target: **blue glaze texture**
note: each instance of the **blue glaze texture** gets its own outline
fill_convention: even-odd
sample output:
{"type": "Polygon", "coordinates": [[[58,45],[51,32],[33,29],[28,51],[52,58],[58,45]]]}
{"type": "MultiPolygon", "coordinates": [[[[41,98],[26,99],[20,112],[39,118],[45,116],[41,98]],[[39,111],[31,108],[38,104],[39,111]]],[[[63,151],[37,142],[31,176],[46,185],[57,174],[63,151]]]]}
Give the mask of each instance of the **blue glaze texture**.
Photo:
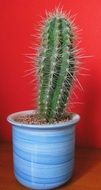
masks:
{"type": "Polygon", "coordinates": [[[29,188],[34,189],[52,189],[61,185],[68,181],[72,176],[73,172],[74,164],[74,159],[75,139],[75,124],[79,121],[79,117],[80,116],[76,115],[76,120],[66,125],[66,122],[52,127],[52,124],[49,128],[47,124],[46,129],[44,125],[29,125],[31,126],[27,125],[17,124],[13,119],[13,115],[15,114],[13,114],[8,117],[8,121],[13,124],[13,134],[12,132],[13,138],[13,148],[14,168],[14,172],[17,179],[20,183],[29,188]]]}

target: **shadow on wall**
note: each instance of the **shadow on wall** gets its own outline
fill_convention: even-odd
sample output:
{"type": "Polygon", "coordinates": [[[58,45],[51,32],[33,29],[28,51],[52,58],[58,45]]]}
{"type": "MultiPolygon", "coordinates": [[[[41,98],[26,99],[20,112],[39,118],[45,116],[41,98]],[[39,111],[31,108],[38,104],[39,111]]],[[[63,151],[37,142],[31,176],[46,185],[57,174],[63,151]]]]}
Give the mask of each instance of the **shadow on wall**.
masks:
{"type": "MultiPolygon", "coordinates": [[[[101,111],[100,107],[101,103],[101,85],[100,83],[101,79],[99,79],[100,75],[100,71],[97,67],[96,70],[92,70],[92,73],[88,81],[87,82],[87,91],[85,93],[86,95],[84,99],[84,108],[82,118],[82,120],[78,129],[78,133],[80,133],[80,139],[78,136],[78,144],[89,147],[101,147],[101,126],[100,121],[101,115],[101,111]]],[[[96,63],[95,64],[96,66],[96,63]]]]}

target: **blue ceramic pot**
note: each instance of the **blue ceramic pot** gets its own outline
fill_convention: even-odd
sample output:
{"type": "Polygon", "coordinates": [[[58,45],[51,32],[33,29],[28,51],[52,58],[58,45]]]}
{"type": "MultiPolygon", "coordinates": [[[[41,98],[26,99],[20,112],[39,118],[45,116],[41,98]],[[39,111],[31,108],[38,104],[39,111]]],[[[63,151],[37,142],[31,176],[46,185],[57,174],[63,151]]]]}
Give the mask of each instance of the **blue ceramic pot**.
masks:
{"type": "Polygon", "coordinates": [[[74,161],[75,136],[75,125],[79,120],[80,119],[79,115],[75,114],[74,115],[72,119],[72,120],[62,123],[55,124],[35,125],[30,125],[18,123],[14,121],[15,117],[20,114],[23,115],[32,113],[34,111],[22,111],[24,112],[19,112],[12,114],[8,116],[8,120],[13,126],[12,130],[13,130],[12,134],[13,136],[13,148],[14,168],[14,172],[17,179],[20,183],[29,188],[34,189],[39,189],[43,190],[48,189],[52,189],[61,185],[68,181],[71,177],[73,173],[74,161]]]}

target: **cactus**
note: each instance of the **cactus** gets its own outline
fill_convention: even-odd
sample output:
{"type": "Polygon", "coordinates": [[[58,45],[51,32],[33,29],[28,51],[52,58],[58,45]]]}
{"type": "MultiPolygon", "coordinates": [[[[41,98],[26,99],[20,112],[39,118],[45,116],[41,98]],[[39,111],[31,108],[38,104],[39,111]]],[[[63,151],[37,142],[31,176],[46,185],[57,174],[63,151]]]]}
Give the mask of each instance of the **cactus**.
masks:
{"type": "Polygon", "coordinates": [[[58,11],[56,11],[51,14],[47,18],[44,23],[43,28],[41,35],[41,42],[38,54],[39,77],[39,85],[40,83],[39,92],[39,99],[38,97],[39,110],[40,116],[46,120],[46,121],[50,122],[61,119],[63,116],[65,111],[64,111],[69,99],[70,91],[72,85],[74,72],[75,68],[75,63],[74,46],[73,42],[74,38],[73,32],[72,25],[68,18],[62,13],[58,11]]]}

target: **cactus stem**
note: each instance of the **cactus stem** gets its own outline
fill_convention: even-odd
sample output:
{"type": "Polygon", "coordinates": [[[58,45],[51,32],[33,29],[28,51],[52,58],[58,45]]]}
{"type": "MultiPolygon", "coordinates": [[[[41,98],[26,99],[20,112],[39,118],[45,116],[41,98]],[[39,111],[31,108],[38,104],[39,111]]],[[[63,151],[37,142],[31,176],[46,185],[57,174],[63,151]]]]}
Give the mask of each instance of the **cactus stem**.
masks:
{"type": "MultiPolygon", "coordinates": [[[[78,53],[74,47],[73,41],[74,39],[73,31],[75,27],[74,22],[75,18],[73,16],[72,21],[71,23],[70,20],[70,13],[66,16],[64,12],[57,10],[56,9],[55,12],[51,14],[49,13],[43,27],[41,27],[42,33],[41,35],[42,39],[41,46],[38,51],[38,58],[37,62],[39,63],[40,85],[39,98],[39,109],[41,116],[47,120],[47,121],[51,121],[60,117],[63,116],[65,107],[67,102],[73,80],[77,80],[74,76],[74,66],[76,62],[75,55],[76,54],[78,53]]],[[[77,65],[76,64],[75,69],[77,65]]]]}

